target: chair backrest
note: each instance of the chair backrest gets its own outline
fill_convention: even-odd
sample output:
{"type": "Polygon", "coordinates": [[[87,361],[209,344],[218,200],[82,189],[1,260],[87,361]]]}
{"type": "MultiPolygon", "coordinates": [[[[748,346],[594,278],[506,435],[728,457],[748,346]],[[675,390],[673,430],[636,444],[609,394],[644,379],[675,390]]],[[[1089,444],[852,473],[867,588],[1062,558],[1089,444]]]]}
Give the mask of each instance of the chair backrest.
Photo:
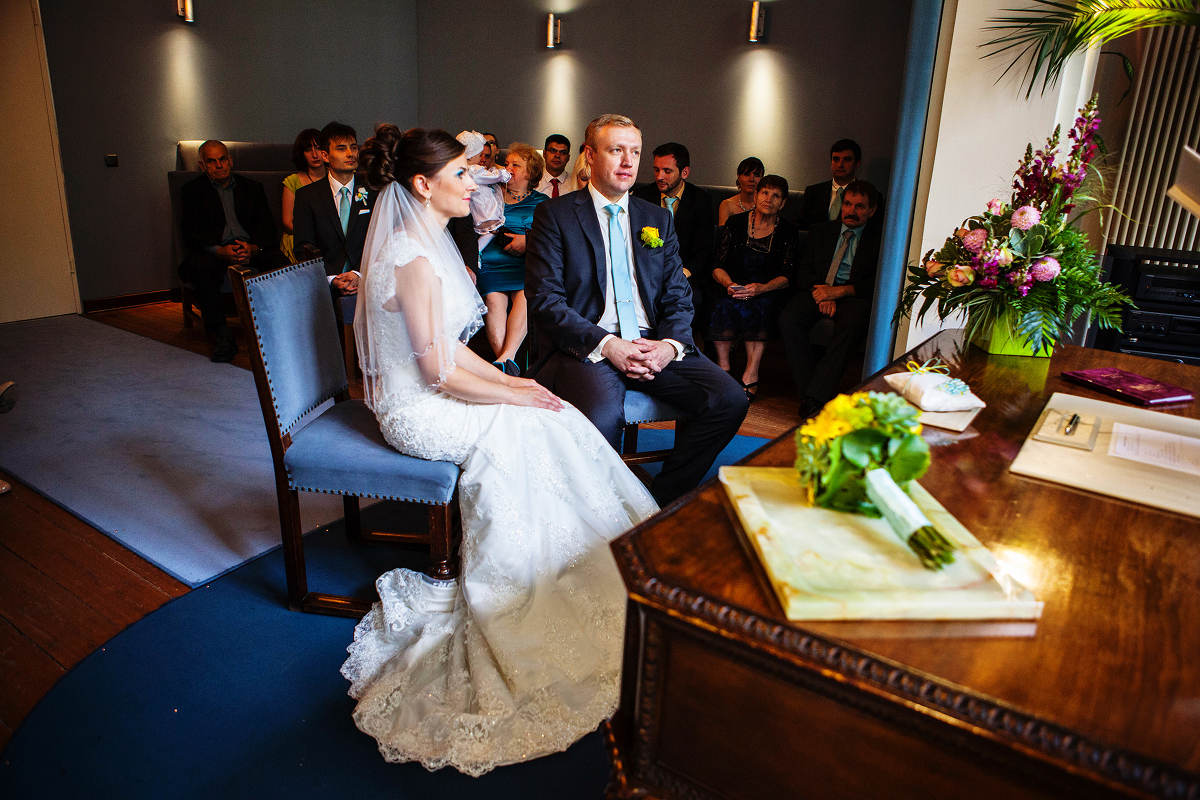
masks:
{"type": "Polygon", "coordinates": [[[260,359],[252,355],[265,417],[267,412],[265,395],[269,395],[271,406],[280,435],[288,434],[305,414],[347,389],[347,380],[329,287],[322,259],[317,259],[244,279],[244,293],[239,291],[238,280],[233,281],[243,320],[251,328],[260,359]]]}

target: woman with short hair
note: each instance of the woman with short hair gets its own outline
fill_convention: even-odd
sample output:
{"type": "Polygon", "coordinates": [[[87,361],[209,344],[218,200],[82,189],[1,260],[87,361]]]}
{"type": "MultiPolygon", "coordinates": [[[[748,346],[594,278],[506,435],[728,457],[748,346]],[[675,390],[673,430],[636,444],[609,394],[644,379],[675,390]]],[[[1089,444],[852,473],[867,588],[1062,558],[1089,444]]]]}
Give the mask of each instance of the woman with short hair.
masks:
{"type": "Polygon", "coordinates": [[[788,194],[788,182],[778,175],[768,175],[758,180],[753,207],[749,211],[729,217],[718,243],[712,276],[725,293],[712,303],[704,338],[713,342],[717,352],[719,366],[728,372],[731,368],[730,354],[733,342],[744,341],[747,357],[741,383],[749,400],[756,398],[761,361],[766,341],[779,339],[778,318],[786,297],[784,292],[794,274],[797,227],[779,216],[788,194]]]}
{"type": "Polygon", "coordinates": [[[746,213],[753,208],[755,201],[755,195],[758,182],[764,175],[765,169],[762,161],[755,157],[748,157],[737,166],[737,185],[739,193],[723,201],[720,205],[718,211],[718,226],[725,225],[729,217],[741,213],[746,213]]]}
{"type": "Polygon", "coordinates": [[[495,356],[494,366],[511,375],[520,375],[520,369],[514,359],[528,331],[526,299],[524,294],[526,237],[537,205],[549,197],[535,189],[541,179],[544,169],[544,160],[537,150],[525,143],[515,141],[507,150],[505,167],[512,176],[504,189],[505,225],[497,230],[497,234],[481,253],[477,287],[486,304],[485,333],[495,356]]]}

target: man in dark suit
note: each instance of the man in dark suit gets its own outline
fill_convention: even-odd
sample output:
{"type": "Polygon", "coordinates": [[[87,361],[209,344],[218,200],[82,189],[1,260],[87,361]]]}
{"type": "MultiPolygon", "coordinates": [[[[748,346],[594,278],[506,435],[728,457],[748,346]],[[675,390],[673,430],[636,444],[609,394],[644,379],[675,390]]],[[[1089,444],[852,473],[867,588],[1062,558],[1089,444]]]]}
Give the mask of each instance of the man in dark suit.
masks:
{"type": "Polygon", "coordinates": [[[675,446],[650,490],[661,505],[693,489],[737,431],[747,411],[747,398],[738,383],[695,349],[691,333],[693,310],[691,291],[683,272],[673,218],[670,211],[627,194],[637,175],[641,146],[641,132],[627,116],[603,115],[587,126],[585,153],[592,173],[588,188],[538,205],[528,237],[526,290],[530,312],[547,353],[535,376],[538,381],[581,410],[616,449],[624,424],[624,391],[632,387],[695,416],[676,436],[675,446]]]}
{"type": "MultiPolygon", "coordinates": [[[[359,268],[366,236],[377,194],[359,177],[355,176],[359,150],[356,131],[349,126],[332,121],[322,129],[319,143],[323,159],[328,166],[326,178],[300,188],[296,193],[293,225],[295,250],[298,257],[315,256],[314,249],[323,257],[333,296],[355,294],[358,288],[359,268]]],[[[334,303],[339,323],[341,319],[340,304],[334,303]]]]}
{"type": "Polygon", "coordinates": [[[657,147],[653,152],[654,182],[635,191],[633,195],[671,211],[679,244],[679,253],[684,273],[691,287],[695,312],[693,327],[694,339],[699,340],[700,311],[706,291],[713,282],[712,273],[715,227],[710,194],[686,181],[690,171],[690,153],[683,144],[670,142],[657,147]]]}
{"type": "Polygon", "coordinates": [[[233,173],[228,149],[221,141],[208,140],[199,147],[200,168],[204,175],[185,184],[181,190],[181,234],[188,253],[177,269],[181,278],[191,283],[206,331],[216,342],[210,359],[216,362],[230,362],[239,350],[227,323],[219,290],[231,265],[257,273],[286,265],[287,259],[278,248],[277,231],[267,203],[263,186],[255,181],[233,173]]]}
{"type": "Polygon", "coordinates": [[[853,181],[844,188],[841,219],[816,223],[810,230],[804,257],[798,270],[797,293],[782,310],[779,323],[789,363],[801,400],[800,415],[807,419],[836,394],[837,386],[849,359],[867,334],[881,247],[881,227],[867,223],[877,211],[880,193],[869,182],[853,181]],[[808,335],[815,324],[825,318],[833,318],[834,330],[823,358],[818,363],[813,356],[808,335]]]}
{"type": "Polygon", "coordinates": [[[813,224],[840,218],[842,197],[846,186],[856,178],[862,155],[860,146],[854,141],[849,139],[841,139],[833,144],[830,151],[832,180],[826,181],[808,186],[804,190],[802,210],[797,220],[798,226],[803,230],[810,230],[813,224]]]}

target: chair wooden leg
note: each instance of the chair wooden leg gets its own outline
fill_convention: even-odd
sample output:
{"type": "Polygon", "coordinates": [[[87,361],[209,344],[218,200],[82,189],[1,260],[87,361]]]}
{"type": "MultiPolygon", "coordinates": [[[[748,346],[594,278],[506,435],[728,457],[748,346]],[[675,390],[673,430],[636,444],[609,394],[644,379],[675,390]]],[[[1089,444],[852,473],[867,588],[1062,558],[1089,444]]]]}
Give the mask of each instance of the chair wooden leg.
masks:
{"type": "Polygon", "coordinates": [[[635,423],[633,424],[627,424],[624,429],[622,447],[622,455],[628,455],[637,453],[639,425],[635,423]]]}
{"type": "Polygon", "coordinates": [[[343,349],[346,373],[348,382],[356,379],[358,370],[356,346],[356,341],[352,325],[345,325],[343,328],[343,349]]]}
{"type": "Polygon", "coordinates": [[[444,505],[431,506],[429,513],[429,536],[432,562],[429,575],[436,579],[451,579],[457,577],[458,571],[454,563],[455,513],[457,501],[444,505]]]}
{"type": "Polygon", "coordinates": [[[362,541],[363,537],[361,524],[360,501],[357,496],[343,495],[344,521],[347,538],[352,541],[362,541]]]}
{"type": "Polygon", "coordinates": [[[298,495],[296,490],[279,491],[279,507],[289,609],[296,611],[303,610],[304,598],[308,593],[298,495]]]}
{"type": "Polygon", "coordinates": [[[192,309],[192,293],[191,289],[185,286],[181,286],[180,293],[184,327],[189,329],[194,327],[195,316],[192,309]]]}

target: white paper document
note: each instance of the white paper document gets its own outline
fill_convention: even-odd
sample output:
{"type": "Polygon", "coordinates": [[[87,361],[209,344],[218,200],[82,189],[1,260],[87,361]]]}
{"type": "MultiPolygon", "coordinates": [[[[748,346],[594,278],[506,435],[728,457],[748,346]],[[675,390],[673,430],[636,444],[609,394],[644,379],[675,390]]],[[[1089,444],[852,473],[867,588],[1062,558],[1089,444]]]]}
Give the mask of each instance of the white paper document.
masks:
{"type": "Polygon", "coordinates": [[[1114,422],[1108,455],[1150,465],[1200,476],[1200,439],[1114,422]]]}

